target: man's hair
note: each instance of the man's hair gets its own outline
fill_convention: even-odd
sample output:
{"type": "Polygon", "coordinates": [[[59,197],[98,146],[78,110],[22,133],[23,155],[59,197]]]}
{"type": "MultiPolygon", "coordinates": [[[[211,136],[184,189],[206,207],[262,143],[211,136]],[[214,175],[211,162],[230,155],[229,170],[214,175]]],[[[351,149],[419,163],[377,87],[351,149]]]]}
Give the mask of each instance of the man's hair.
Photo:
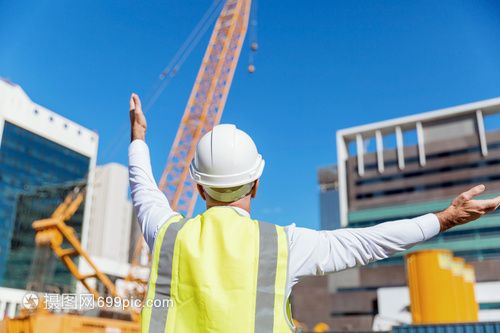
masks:
{"type": "Polygon", "coordinates": [[[216,188],[205,186],[203,186],[204,192],[208,195],[213,199],[222,202],[227,202],[227,203],[236,201],[244,197],[249,194],[255,185],[255,180],[253,182],[246,184],[238,186],[226,188],[216,188]]]}

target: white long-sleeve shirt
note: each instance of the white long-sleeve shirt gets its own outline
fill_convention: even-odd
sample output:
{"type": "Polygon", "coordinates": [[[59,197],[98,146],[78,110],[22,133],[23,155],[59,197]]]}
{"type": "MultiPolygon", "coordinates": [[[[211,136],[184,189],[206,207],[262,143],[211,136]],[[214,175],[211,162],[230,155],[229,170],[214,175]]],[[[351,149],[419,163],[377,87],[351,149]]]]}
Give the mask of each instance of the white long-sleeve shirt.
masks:
{"type": "MultiPolygon", "coordinates": [[[[408,249],[438,234],[440,230],[439,222],[435,214],[428,214],[416,218],[382,223],[372,227],[351,229],[341,229],[329,231],[317,231],[310,229],[297,227],[293,224],[286,226],[289,246],[289,261],[287,283],[287,297],[291,292],[292,288],[302,277],[314,275],[322,275],[361,265],[365,265],[376,260],[387,258],[394,254],[408,249]]],[[[133,204],[138,216],[138,221],[147,244],[153,250],[155,237],[161,226],[177,213],[172,210],[166,197],[158,188],[153,176],[150,161],[149,148],[143,140],[134,140],[129,147],[129,177],[133,204]]],[[[242,216],[251,217],[245,210],[232,207],[242,216]]]]}

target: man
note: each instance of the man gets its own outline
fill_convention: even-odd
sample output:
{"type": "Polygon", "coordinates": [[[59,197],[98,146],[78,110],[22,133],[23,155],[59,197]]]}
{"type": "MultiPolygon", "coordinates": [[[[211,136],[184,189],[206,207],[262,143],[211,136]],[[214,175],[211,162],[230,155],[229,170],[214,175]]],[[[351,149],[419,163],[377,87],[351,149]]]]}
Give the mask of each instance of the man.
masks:
{"type": "Polygon", "coordinates": [[[317,231],[297,227],[293,224],[283,227],[250,219],[251,200],[256,197],[264,162],[251,138],[233,125],[219,125],[203,136],[198,144],[190,170],[201,196],[206,201],[207,211],[188,220],[171,209],[167,200],[157,186],[152,174],[148,147],[145,142],[146,122],[138,96],[133,93],[130,101],[131,141],[129,149],[129,168],[132,199],[144,237],[153,254],[148,294],[142,313],[142,332],[292,332],[293,328],[288,300],[293,286],[303,277],[331,273],[386,258],[398,252],[403,251],[454,226],[470,222],[500,206],[500,197],[489,200],[471,200],[485,190],[483,185],[477,186],[457,197],[445,211],[411,219],[384,223],[368,228],[317,231]],[[173,300],[173,306],[160,306],[164,300],[173,300]]]}

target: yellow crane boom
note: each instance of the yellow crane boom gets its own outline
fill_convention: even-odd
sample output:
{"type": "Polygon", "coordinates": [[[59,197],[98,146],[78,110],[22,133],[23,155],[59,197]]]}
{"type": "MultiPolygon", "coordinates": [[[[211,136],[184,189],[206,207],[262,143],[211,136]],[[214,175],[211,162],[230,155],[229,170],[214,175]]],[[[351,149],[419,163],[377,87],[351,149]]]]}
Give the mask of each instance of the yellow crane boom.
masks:
{"type": "Polygon", "coordinates": [[[120,297],[116,291],[116,287],[108,277],[97,268],[86,251],[82,247],[80,242],[72,227],[67,226],[65,222],[69,220],[77,210],[84,198],[86,190],[78,187],[68,195],[63,203],[59,205],[50,218],[34,221],[32,226],[37,232],[35,239],[37,246],[42,247],[50,247],[55,254],[64,264],[68,269],[87,289],[93,295],[96,300],[101,296],[98,291],[89,284],[88,279],[95,278],[102,282],[111,294],[115,297],[120,297]],[[81,256],[86,260],[94,272],[86,275],[81,274],[77,266],[71,257],[81,256]],[[61,247],[65,239],[73,247],[65,248],[61,247]]]}
{"type": "Polygon", "coordinates": [[[168,158],[166,166],[158,187],[165,193],[174,211],[181,212],[185,216],[191,216],[197,199],[197,188],[189,176],[189,165],[194,155],[195,148],[201,136],[212,129],[215,125],[219,124],[248,26],[251,0],[227,0],[217,21],[210,40],[176,136],[168,158]]]}

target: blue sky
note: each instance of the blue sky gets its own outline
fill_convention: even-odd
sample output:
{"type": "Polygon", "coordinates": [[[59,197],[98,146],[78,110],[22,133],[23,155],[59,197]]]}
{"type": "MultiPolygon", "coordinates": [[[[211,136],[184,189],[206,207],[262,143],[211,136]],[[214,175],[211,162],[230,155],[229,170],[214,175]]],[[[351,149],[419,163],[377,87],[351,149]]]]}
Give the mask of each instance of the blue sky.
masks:
{"type": "MultiPolygon", "coordinates": [[[[318,167],[336,163],[335,132],[340,129],[500,96],[500,4],[497,0],[429,1],[289,1],[259,1],[257,15],[258,51],[254,58],[256,70],[252,76],[247,73],[250,45],[247,37],[222,118],[222,123],[234,123],[253,137],[266,162],[258,196],[252,207],[253,218],[285,225],[293,222],[300,226],[319,229],[319,207],[316,171],[318,167]]],[[[126,164],[127,138],[122,145],[107,156],[103,154],[128,121],[128,100],[131,93],[146,94],[212,3],[204,0],[192,1],[22,1],[0,0],[0,75],[21,86],[33,101],[98,133],[100,137],[98,164],[116,162],[126,164]]],[[[157,181],[161,175],[209,39],[208,32],[147,115],[149,124],[147,139],[151,149],[153,170],[157,181]]],[[[204,205],[199,201],[195,212],[200,212],[204,205]]]]}

